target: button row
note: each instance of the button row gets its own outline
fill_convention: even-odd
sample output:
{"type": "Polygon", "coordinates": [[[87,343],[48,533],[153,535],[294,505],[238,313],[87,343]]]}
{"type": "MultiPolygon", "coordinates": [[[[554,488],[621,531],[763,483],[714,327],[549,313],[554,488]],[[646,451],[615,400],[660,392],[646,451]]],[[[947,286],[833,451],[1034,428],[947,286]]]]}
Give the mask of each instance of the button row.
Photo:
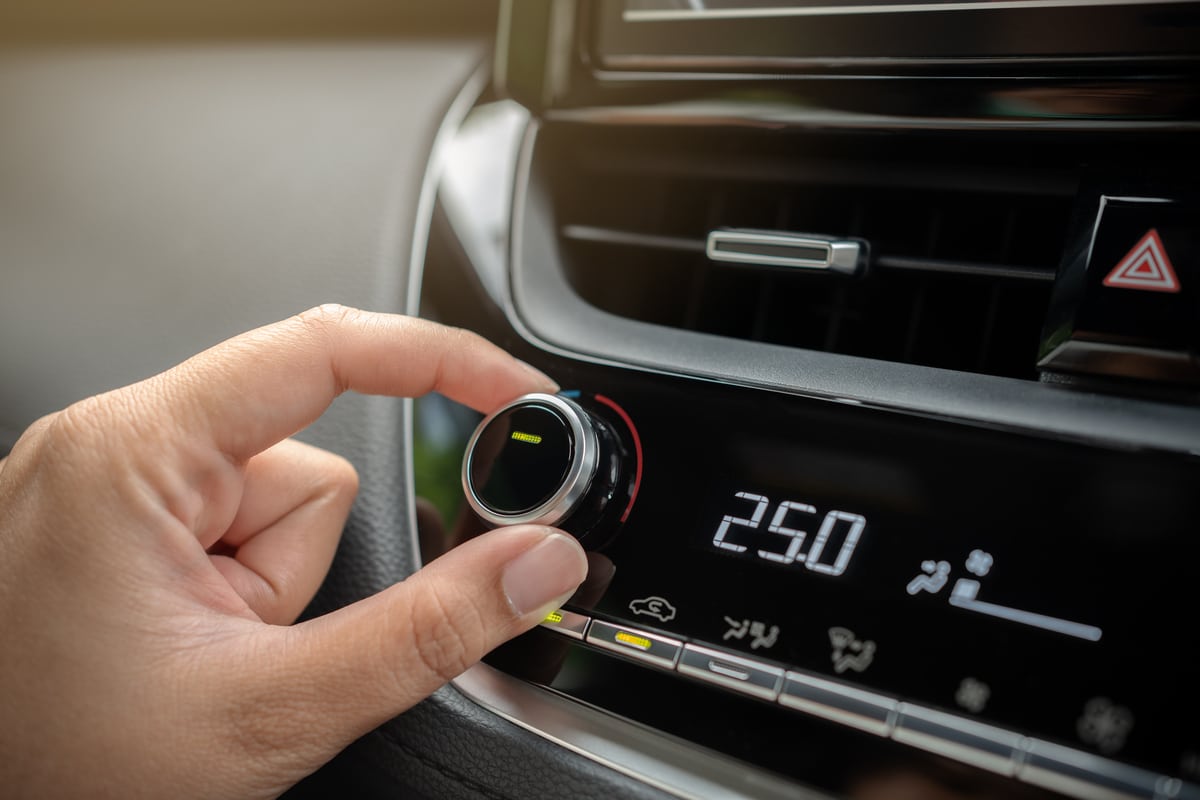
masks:
{"type": "Polygon", "coordinates": [[[1200,787],[1066,747],[1037,740],[966,718],[925,708],[805,673],[631,627],[617,625],[560,609],[548,616],[541,626],[622,656],[812,715],[1061,793],[1090,800],[1169,800],[1200,797],[1200,787]]]}

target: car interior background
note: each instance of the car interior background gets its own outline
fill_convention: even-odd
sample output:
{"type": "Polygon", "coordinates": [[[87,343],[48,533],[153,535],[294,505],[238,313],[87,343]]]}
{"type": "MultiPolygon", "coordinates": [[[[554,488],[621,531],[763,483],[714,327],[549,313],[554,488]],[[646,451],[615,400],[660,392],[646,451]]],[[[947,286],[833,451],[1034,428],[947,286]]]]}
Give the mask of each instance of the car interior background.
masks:
{"type": "Polygon", "coordinates": [[[316,615],[379,591],[488,525],[551,513],[590,550],[591,577],[561,610],[410,711],[368,735],[288,794],[292,797],[945,797],[1200,798],[1200,698],[1194,686],[1196,521],[1200,516],[1200,3],[1177,0],[531,0],[413,4],[376,0],[183,4],[15,0],[0,7],[0,455],[32,420],[79,398],[148,376],[228,336],[326,301],[416,315],[475,330],[553,376],[564,388],[485,419],[442,398],[344,397],[302,437],[353,461],[362,486],[331,573],[308,613],[316,615]]]}

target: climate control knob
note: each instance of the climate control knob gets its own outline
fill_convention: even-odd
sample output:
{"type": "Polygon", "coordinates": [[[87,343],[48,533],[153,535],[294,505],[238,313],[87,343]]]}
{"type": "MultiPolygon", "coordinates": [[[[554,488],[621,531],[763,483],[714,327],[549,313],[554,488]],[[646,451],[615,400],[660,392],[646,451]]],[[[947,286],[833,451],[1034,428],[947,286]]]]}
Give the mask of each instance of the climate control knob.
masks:
{"type": "Polygon", "coordinates": [[[468,443],[461,477],[468,504],[481,519],[493,526],[532,523],[559,526],[590,546],[599,546],[627,515],[636,486],[637,470],[624,439],[629,435],[619,418],[607,419],[595,398],[574,393],[574,397],[536,393],[522,396],[492,413],[480,423],[468,443]]]}

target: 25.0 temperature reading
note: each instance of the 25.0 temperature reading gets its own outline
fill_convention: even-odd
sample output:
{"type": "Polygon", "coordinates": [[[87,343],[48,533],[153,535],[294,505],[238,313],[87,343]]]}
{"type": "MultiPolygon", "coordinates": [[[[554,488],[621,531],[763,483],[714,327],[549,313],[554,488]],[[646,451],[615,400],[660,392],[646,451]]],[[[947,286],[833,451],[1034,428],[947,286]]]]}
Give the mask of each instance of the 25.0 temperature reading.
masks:
{"type": "MultiPolygon", "coordinates": [[[[811,546],[804,550],[808,535],[807,531],[785,525],[790,515],[818,513],[813,506],[795,501],[783,501],[778,504],[767,528],[767,532],[788,538],[786,550],[782,552],[768,549],[757,549],[757,555],[766,560],[788,565],[800,561],[811,571],[832,576],[839,576],[846,570],[866,526],[866,518],[861,515],[837,510],[826,513],[811,546]],[[832,559],[823,560],[827,548],[840,524],[846,532],[841,544],[832,559]]],[[[738,553],[747,551],[748,546],[727,539],[732,528],[739,527],[758,530],[772,501],[765,496],[748,492],[737,492],[734,497],[756,503],[754,510],[749,519],[725,514],[713,538],[713,546],[738,553]]]]}

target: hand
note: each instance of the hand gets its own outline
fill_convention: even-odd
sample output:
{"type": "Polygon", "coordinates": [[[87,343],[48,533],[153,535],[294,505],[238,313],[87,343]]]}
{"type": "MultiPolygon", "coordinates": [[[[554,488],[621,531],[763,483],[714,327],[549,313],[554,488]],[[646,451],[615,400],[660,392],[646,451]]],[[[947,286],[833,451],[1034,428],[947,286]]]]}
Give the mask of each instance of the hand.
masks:
{"type": "Polygon", "coordinates": [[[269,797],[277,795],[361,735],[414,704],[501,642],[532,627],[573,591],[586,574],[585,556],[575,540],[551,529],[525,526],[493,531],[441,557],[406,581],[329,615],[289,627],[311,598],[327,571],[358,483],[353,467],[336,456],[286,438],[314,420],[342,390],[410,396],[436,390],[485,412],[525,392],[555,390],[549,379],[472,334],[413,319],[323,307],[230,340],[142,383],[86,400],[34,423],[0,465],[0,784],[11,797],[269,797]]]}

